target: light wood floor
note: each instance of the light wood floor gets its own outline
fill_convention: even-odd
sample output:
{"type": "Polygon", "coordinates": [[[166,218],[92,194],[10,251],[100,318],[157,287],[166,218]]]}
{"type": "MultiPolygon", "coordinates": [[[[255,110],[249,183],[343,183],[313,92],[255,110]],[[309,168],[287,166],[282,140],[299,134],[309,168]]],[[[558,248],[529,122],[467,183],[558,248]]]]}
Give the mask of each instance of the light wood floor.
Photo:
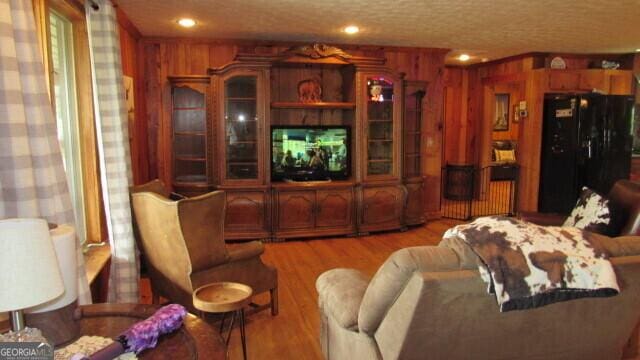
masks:
{"type": "MultiPolygon", "coordinates": [[[[446,230],[460,222],[452,220],[438,220],[404,232],[393,232],[377,234],[362,237],[291,241],[267,244],[263,260],[278,269],[280,310],[279,316],[272,317],[268,310],[248,316],[246,325],[248,354],[250,359],[323,359],[319,344],[319,328],[320,324],[315,283],[318,276],[328,270],[341,267],[358,269],[369,275],[373,274],[392,252],[405,247],[437,244],[446,230]]],[[[232,336],[230,346],[230,359],[242,359],[239,331],[235,329],[232,336]]],[[[143,301],[150,302],[148,282],[143,281],[142,287],[143,301]]],[[[268,297],[257,297],[257,302],[268,302],[268,297]]]]}

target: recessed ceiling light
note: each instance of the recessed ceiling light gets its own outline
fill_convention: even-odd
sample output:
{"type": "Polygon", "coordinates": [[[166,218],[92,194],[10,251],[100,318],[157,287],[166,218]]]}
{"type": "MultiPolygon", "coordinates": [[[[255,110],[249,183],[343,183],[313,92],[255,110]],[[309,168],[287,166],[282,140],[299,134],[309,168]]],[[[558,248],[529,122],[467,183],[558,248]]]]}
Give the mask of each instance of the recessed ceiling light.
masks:
{"type": "Polygon", "coordinates": [[[182,18],[178,20],[178,24],[183,27],[189,28],[192,27],[196,24],[195,20],[194,20],[190,18],[182,18]]]}
{"type": "Polygon", "coordinates": [[[359,32],[359,27],[354,25],[349,25],[344,28],[343,31],[348,34],[355,34],[359,32]]]}
{"type": "Polygon", "coordinates": [[[457,58],[461,61],[468,61],[470,58],[471,57],[467,54],[462,54],[457,58]]]}

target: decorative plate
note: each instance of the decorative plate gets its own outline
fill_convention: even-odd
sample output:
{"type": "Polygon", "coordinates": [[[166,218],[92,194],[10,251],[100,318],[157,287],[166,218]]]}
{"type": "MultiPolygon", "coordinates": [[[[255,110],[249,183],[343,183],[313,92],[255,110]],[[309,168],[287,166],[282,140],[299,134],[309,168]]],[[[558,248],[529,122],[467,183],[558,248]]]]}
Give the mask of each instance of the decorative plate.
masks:
{"type": "Polygon", "coordinates": [[[549,66],[553,69],[566,69],[566,64],[564,60],[560,57],[554,57],[551,62],[549,66]]]}

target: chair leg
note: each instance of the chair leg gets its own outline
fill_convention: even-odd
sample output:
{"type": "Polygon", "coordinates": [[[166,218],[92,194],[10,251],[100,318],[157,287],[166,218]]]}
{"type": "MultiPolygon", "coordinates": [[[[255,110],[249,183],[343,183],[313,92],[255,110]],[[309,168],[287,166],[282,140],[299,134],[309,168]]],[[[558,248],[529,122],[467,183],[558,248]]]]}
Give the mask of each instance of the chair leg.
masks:
{"type": "Polygon", "coordinates": [[[274,316],[278,315],[278,310],[279,312],[278,305],[278,288],[276,287],[272,289],[270,289],[271,305],[271,312],[272,316],[274,316]]]}

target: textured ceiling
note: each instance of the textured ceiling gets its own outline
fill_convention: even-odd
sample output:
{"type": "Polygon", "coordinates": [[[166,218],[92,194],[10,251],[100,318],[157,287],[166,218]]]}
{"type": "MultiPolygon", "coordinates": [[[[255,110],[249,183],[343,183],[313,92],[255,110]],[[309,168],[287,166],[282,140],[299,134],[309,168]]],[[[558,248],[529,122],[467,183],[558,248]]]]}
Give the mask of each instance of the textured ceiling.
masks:
{"type": "Polygon", "coordinates": [[[390,0],[384,1],[354,0],[116,0],[118,4],[144,36],[225,39],[257,39],[425,47],[454,49],[449,55],[449,63],[455,62],[453,55],[463,52],[471,53],[473,63],[483,58],[492,59],[529,52],[604,53],[629,53],[640,47],[640,0],[442,0],[390,0]],[[190,30],[179,27],[175,21],[181,17],[193,17],[199,24],[190,30]],[[345,35],[340,29],[349,24],[359,25],[361,32],[354,36],[345,35]]]}

